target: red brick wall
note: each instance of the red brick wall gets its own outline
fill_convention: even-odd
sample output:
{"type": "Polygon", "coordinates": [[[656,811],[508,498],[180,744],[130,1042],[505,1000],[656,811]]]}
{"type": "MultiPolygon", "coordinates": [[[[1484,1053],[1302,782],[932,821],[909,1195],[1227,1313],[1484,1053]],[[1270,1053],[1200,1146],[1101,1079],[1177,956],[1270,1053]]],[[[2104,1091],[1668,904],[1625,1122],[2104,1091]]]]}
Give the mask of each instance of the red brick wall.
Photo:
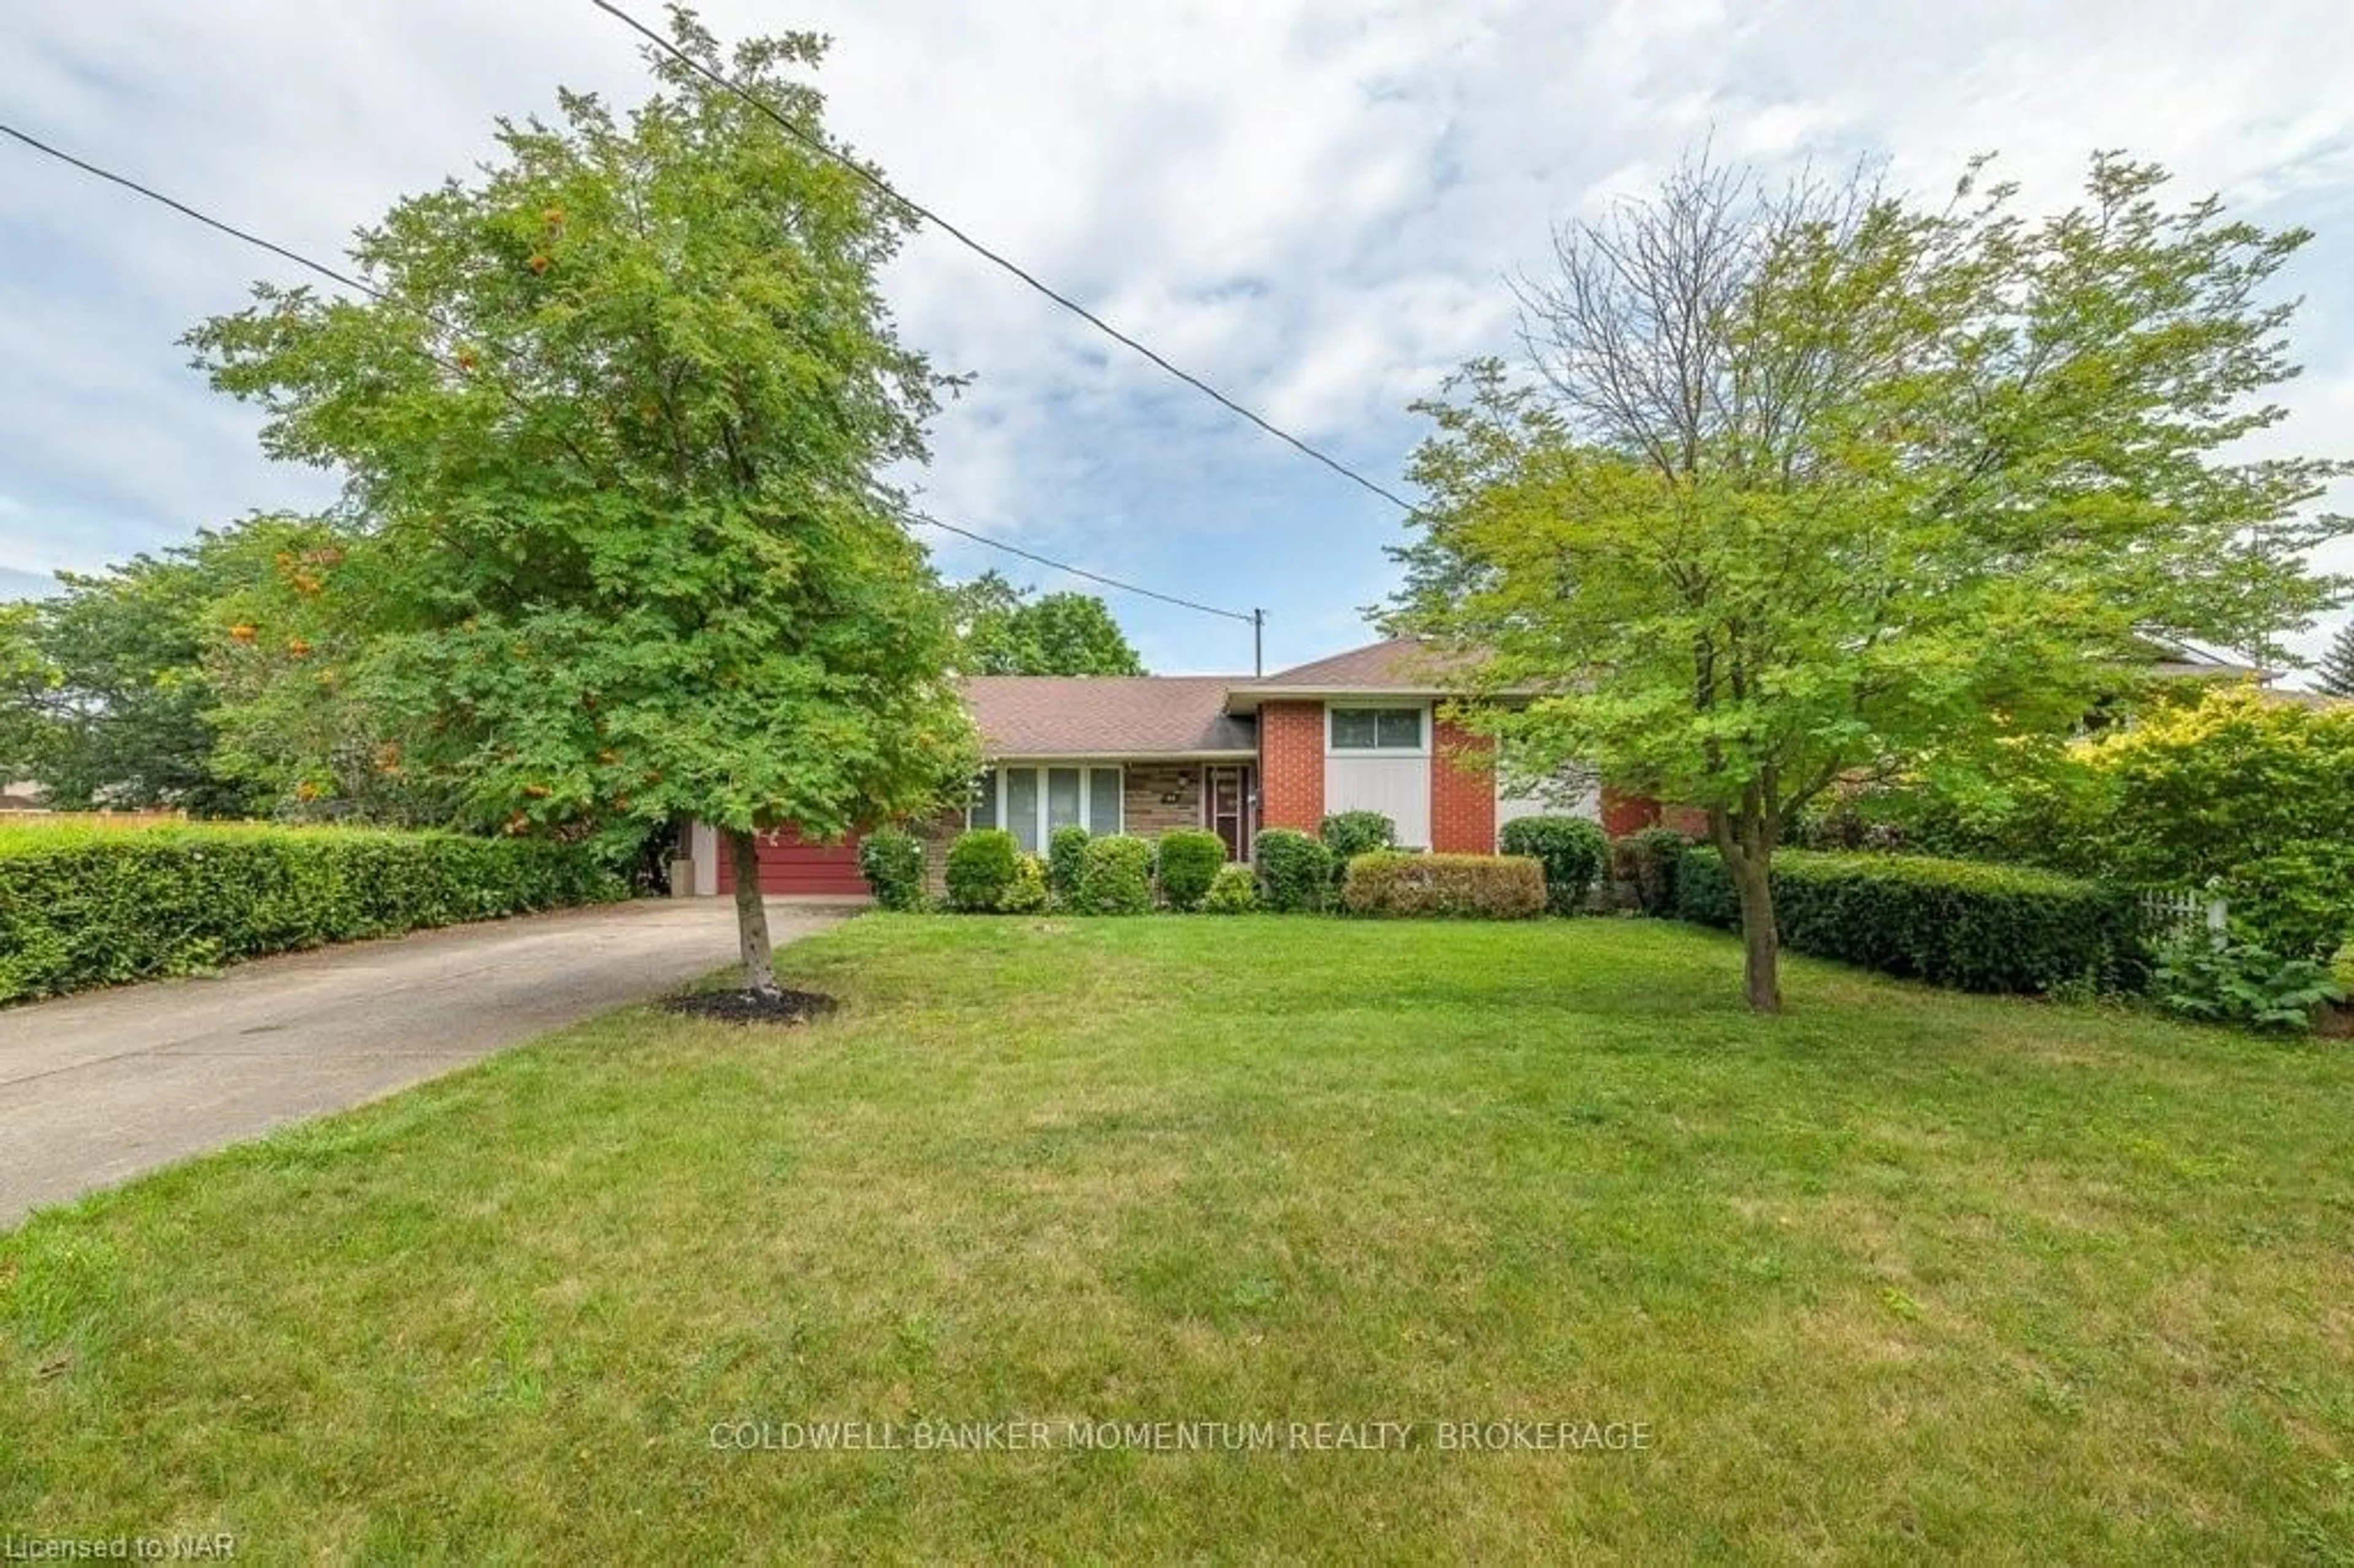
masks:
{"type": "Polygon", "coordinates": [[[1442,718],[1434,723],[1435,749],[1431,773],[1431,850],[1439,853],[1492,853],[1496,851],[1495,775],[1490,768],[1458,764],[1457,758],[1484,758],[1493,751],[1491,738],[1469,733],[1442,718]]]}
{"type": "Polygon", "coordinates": [[[1604,831],[1612,839],[1659,824],[1660,812],[1659,802],[1647,797],[1628,795],[1606,784],[1601,789],[1601,810],[1604,831]]]}
{"type": "Polygon", "coordinates": [[[1260,825],[1264,828],[1290,828],[1315,834],[1323,816],[1324,752],[1324,719],[1322,704],[1312,702],[1269,702],[1261,705],[1258,715],[1259,748],[1260,825]]]}
{"type": "Polygon", "coordinates": [[[1601,791],[1602,824],[1606,834],[1613,839],[1646,828],[1665,825],[1694,839],[1705,839],[1709,832],[1706,811],[1695,807],[1667,805],[1649,797],[1623,794],[1606,785],[1601,791]]]}

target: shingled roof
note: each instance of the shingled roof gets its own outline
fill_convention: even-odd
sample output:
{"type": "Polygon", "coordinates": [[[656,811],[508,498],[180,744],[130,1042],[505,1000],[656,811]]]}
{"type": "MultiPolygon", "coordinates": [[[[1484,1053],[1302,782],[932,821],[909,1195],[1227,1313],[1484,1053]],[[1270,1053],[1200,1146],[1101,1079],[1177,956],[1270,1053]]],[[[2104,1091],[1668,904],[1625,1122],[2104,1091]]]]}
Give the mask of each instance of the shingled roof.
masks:
{"type": "Polygon", "coordinates": [[[1448,687],[1450,675],[1462,673],[1473,663],[1471,656],[1437,648],[1418,638],[1405,637],[1387,640],[1234,684],[1239,694],[1256,686],[1286,691],[1439,692],[1448,687]]]}
{"type": "Polygon", "coordinates": [[[964,694],[989,756],[995,758],[1085,757],[1109,759],[1133,757],[1252,753],[1257,746],[1254,725],[1225,713],[1226,694],[1246,679],[1233,676],[980,676],[964,682],[964,694]]]}

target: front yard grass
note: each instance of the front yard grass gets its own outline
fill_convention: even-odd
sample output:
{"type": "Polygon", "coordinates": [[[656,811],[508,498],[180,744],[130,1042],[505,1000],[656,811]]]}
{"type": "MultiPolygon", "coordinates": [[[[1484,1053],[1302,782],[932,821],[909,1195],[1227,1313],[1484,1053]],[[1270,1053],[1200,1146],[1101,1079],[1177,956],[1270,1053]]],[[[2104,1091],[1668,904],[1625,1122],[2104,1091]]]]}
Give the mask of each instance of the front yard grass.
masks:
{"type": "Polygon", "coordinates": [[[2354,1054],[2087,1010],[1948,995],[1798,960],[1786,1019],[1746,1016],[1731,939],[1649,922],[1479,926],[1197,917],[1118,921],[872,916],[786,952],[781,974],[844,999],[837,1019],[769,1033],[628,1010],[429,1086],[40,1216],[0,1243],[0,1535],[81,1538],[235,1532],[241,1561],[1235,1559],[2354,1561],[2354,1054]],[[714,1425],[802,1422],[1000,1421],[1416,1422],[1415,1446],[1399,1452],[746,1452],[713,1446],[714,1425]],[[1468,1454],[1438,1447],[1434,1422],[1643,1423],[1648,1448],[1468,1454]]]}

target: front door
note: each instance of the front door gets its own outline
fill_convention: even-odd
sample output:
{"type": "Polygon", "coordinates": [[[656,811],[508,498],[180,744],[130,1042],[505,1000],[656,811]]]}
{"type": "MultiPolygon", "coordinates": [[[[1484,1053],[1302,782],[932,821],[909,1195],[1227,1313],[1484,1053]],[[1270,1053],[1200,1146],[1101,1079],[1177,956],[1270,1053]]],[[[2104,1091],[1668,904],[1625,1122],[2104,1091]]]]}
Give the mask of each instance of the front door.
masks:
{"type": "Polygon", "coordinates": [[[1208,827],[1223,840],[1229,862],[1246,862],[1249,856],[1247,766],[1234,765],[1205,768],[1204,800],[1208,827]]]}

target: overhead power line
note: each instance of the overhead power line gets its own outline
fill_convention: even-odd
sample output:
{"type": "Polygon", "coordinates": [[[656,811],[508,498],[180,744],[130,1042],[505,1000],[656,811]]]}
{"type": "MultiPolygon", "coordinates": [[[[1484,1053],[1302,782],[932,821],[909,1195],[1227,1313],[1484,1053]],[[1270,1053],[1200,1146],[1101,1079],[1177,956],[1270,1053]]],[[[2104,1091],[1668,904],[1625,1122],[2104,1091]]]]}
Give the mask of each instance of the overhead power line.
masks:
{"type": "Polygon", "coordinates": [[[907,521],[935,527],[985,546],[1109,588],[1204,613],[1254,625],[1258,623],[1262,611],[1244,612],[1215,607],[1127,582],[1041,555],[939,519],[912,508],[894,505],[890,509],[907,521]]]}
{"type": "Polygon", "coordinates": [[[590,2],[708,81],[730,92],[770,119],[798,143],[845,169],[887,198],[916,214],[946,235],[1097,330],[1264,431],[1365,490],[1411,514],[1421,510],[1390,489],[1345,462],[1283,428],[1172,361],[931,209],[906,196],[865,165],[793,122],[787,114],[733,79],[709,68],[609,0],[590,2]]]}
{"type": "MultiPolygon", "coordinates": [[[[454,331],[438,316],[414,307],[369,284],[292,249],[226,221],[142,183],[68,153],[5,122],[0,122],[0,133],[88,175],[136,194],[215,230],[274,255],[348,289],[396,307],[409,310],[445,331],[454,331]]],[[[905,520],[938,528],[974,542],[1101,585],[1197,611],[1260,627],[1263,623],[1263,611],[1246,613],[1207,605],[1115,578],[1040,555],[906,506],[886,503],[889,509],[905,520]]],[[[517,394],[501,385],[501,390],[527,412],[532,411],[517,394]]],[[[453,369],[464,368],[429,349],[434,359],[453,369]]]]}
{"type": "Polygon", "coordinates": [[[261,237],[225,222],[139,182],[75,156],[5,122],[0,122],[0,132],[29,147],[83,172],[162,205],[211,228],[281,257],[345,287],[386,302],[389,296],[369,284],[261,237]]]}
{"type": "MultiPolygon", "coordinates": [[[[455,333],[446,321],[432,313],[397,299],[389,293],[340,270],[213,216],[138,181],[70,154],[9,124],[0,122],[0,133],[81,172],[133,193],[218,232],[274,255],[352,291],[412,314],[445,333],[455,333]]],[[[427,344],[421,352],[445,368],[462,376],[471,374],[472,367],[427,344]]],[[[495,388],[511,402],[528,413],[529,406],[502,380],[495,388]]]]}

